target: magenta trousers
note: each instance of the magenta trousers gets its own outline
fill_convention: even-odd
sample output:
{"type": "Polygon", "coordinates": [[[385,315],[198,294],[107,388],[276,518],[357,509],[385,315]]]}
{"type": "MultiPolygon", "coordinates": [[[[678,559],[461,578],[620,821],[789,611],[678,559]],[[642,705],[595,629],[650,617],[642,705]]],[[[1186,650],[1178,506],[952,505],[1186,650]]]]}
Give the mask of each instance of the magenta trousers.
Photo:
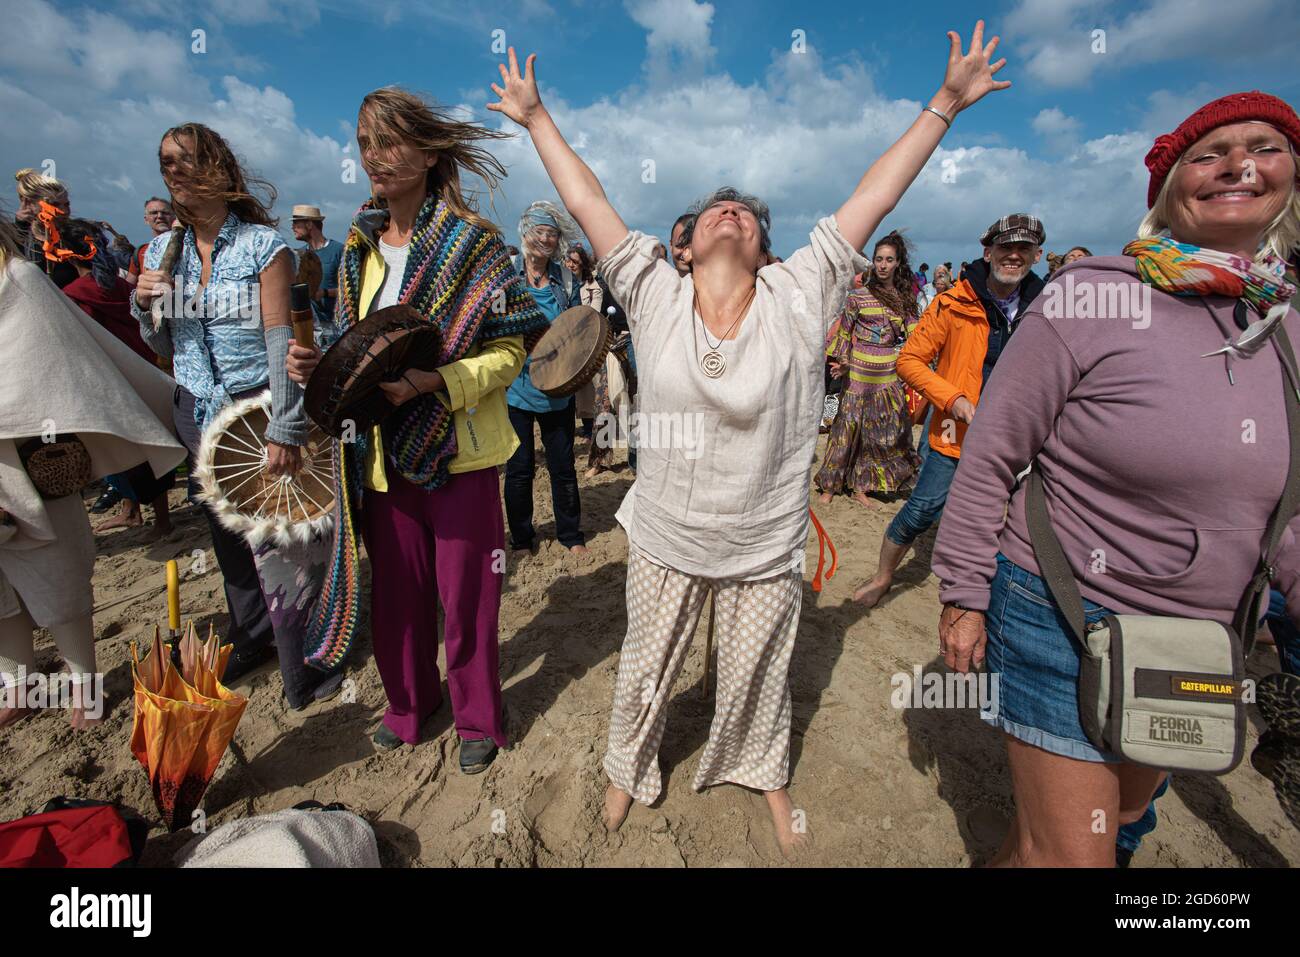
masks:
{"type": "Polygon", "coordinates": [[[421,725],[441,704],[440,674],[437,665],[437,605],[443,606],[448,688],[457,732],[462,739],[492,738],[501,748],[508,745],[502,722],[498,645],[498,614],[504,574],[504,531],[496,467],[452,475],[444,486],[428,492],[404,480],[388,468],[389,492],[366,491],[363,498],[362,535],[371,564],[371,619],[373,651],[389,703],[383,723],[406,743],[417,744],[421,725]]]}

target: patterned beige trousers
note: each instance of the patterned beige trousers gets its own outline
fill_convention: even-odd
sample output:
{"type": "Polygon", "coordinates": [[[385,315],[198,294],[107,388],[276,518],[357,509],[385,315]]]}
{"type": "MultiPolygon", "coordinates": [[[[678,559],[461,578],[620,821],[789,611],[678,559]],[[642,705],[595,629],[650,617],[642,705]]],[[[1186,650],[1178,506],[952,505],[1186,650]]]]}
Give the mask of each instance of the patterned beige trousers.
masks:
{"type": "Polygon", "coordinates": [[[717,656],[715,715],[693,785],[696,790],[725,781],[761,790],[777,790],[787,784],[791,711],[788,672],[802,601],[802,576],[795,571],[759,581],[710,580],[658,566],[630,547],[626,588],[628,629],[620,657],[604,767],[612,783],[643,803],[656,801],[662,786],[658,757],[671,690],[683,664],[710,588],[716,592],[714,633],[717,656]]]}

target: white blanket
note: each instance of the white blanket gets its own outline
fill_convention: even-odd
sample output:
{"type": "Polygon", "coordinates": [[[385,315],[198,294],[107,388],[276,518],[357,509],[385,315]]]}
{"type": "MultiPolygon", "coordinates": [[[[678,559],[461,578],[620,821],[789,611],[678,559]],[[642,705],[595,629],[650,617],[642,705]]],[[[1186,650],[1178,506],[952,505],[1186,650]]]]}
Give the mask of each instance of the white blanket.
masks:
{"type": "Polygon", "coordinates": [[[0,273],[0,339],[4,352],[4,369],[0,379],[0,507],[14,515],[20,531],[5,547],[34,547],[55,539],[43,504],[17,460],[15,442],[53,432],[77,434],[90,453],[94,478],[127,470],[147,460],[157,477],[165,474],[185,460],[185,449],[175,438],[171,412],[174,381],[119,340],[78,308],[33,263],[13,258],[0,273]]]}

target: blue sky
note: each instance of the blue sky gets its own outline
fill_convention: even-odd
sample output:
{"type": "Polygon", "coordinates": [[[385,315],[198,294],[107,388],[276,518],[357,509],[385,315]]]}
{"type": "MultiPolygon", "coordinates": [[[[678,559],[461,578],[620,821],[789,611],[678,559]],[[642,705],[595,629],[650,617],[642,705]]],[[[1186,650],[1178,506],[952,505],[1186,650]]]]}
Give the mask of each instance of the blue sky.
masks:
{"type": "MultiPolygon", "coordinates": [[[[366,193],[366,179],[345,183],[339,171],[357,149],[351,139],[356,107],[365,91],[392,82],[419,89],[495,128],[511,124],[483,108],[495,73],[494,30],[521,50],[537,52],[544,99],[632,226],[662,234],[691,199],[727,181],[762,196],[772,205],[776,251],[788,255],[819,217],[833,211],[868,165],[909,122],[942,80],[948,27],[968,34],[977,13],[1000,35],[1013,86],[962,114],[916,185],[880,230],[905,226],[921,260],[972,258],[982,228],[1003,213],[1024,209],[1043,217],[1053,251],[1081,243],[1111,253],[1130,237],[1144,209],[1146,149],[1196,106],[1223,93],[1259,88],[1300,104],[1300,23],[1293,0],[1001,0],[978,9],[969,3],[879,4],[669,0],[484,2],[469,6],[440,0],[302,0],[291,5],[215,0],[200,4],[151,0],[93,5],[2,0],[5,16],[0,51],[0,154],[7,171],[51,160],[71,189],[74,212],[111,221],[138,242],[145,238],[138,210],[145,197],[161,190],[154,153],[161,130],[181,120],[199,119],[224,133],[251,167],[280,188],[279,214],[295,202],[319,203],[327,212],[327,234],[339,236],[366,193]],[[204,30],[205,51],[193,53],[193,30],[204,30]],[[654,161],[654,182],[644,182],[645,161],[654,161]]],[[[512,172],[491,213],[513,241],[519,211],[531,200],[554,196],[525,137],[493,148],[512,172]]]]}

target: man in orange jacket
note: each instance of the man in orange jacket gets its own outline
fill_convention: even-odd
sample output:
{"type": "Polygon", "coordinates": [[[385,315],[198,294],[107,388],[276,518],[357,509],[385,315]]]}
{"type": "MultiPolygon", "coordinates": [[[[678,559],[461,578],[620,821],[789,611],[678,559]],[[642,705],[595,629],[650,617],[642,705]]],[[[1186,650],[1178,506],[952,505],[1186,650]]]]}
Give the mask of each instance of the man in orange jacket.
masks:
{"type": "Polygon", "coordinates": [[[1041,258],[1045,232],[1038,218],[1020,213],[1005,216],[988,228],[982,238],[984,259],[967,265],[962,281],[933,299],[901,351],[897,365],[899,376],[930,403],[927,452],[914,491],[885,531],[876,574],[856,589],[853,599],[873,608],[890,589],[895,571],[914,540],[939,519],[959,460],[961,444],[994,364],[1015,327],[1015,322],[1046,284],[1030,270],[1041,258]]]}

